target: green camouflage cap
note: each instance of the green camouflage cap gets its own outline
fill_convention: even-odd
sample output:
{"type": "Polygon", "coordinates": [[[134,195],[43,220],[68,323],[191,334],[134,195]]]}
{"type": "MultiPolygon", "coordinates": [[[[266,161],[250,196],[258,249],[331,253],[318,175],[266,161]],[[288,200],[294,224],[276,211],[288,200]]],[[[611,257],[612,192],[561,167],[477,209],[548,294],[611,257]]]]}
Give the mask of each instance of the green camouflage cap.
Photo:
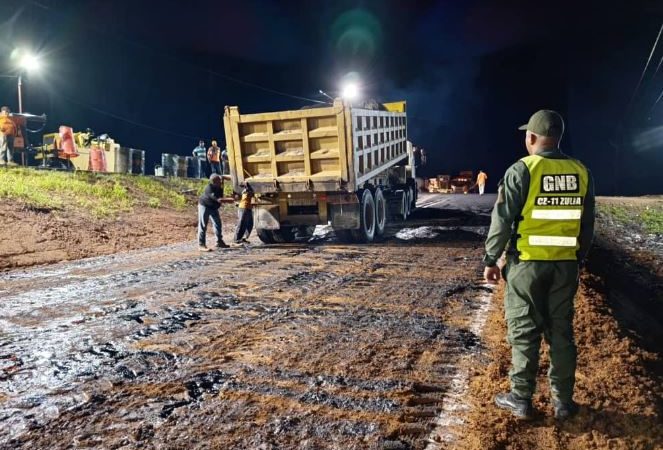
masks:
{"type": "Polygon", "coordinates": [[[526,130],[541,136],[552,137],[561,137],[564,131],[564,122],[560,114],[552,110],[539,110],[531,116],[528,123],[519,127],[518,130],[526,130]]]}

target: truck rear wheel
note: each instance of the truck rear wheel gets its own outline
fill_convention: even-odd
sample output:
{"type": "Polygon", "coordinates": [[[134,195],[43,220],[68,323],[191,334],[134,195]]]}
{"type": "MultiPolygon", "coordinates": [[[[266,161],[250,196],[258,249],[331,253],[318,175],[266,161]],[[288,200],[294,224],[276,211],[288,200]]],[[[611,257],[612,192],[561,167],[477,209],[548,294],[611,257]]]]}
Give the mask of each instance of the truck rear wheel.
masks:
{"type": "Polygon", "coordinates": [[[409,186],[407,191],[408,193],[409,198],[408,207],[408,216],[410,216],[415,208],[416,206],[416,190],[413,186],[409,186]]]}
{"type": "Polygon", "coordinates": [[[257,229],[257,234],[259,238],[263,243],[267,244],[271,244],[275,243],[271,230],[261,229],[257,229]]]}
{"type": "Polygon", "coordinates": [[[375,235],[378,237],[383,237],[385,232],[387,221],[387,206],[385,197],[381,188],[377,188],[375,192],[374,196],[376,216],[376,224],[375,235]]]}
{"type": "Polygon", "coordinates": [[[375,239],[376,223],[376,217],[375,202],[372,194],[369,189],[364,189],[361,195],[360,210],[360,229],[351,231],[356,242],[369,243],[375,239]]]}
{"type": "Polygon", "coordinates": [[[289,243],[295,241],[295,229],[292,227],[281,227],[280,229],[271,231],[271,235],[273,236],[273,240],[277,243],[289,243]]]}
{"type": "Polygon", "coordinates": [[[401,205],[400,212],[400,217],[403,221],[407,220],[407,218],[409,214],[409,210],[408,189],[406,189],[402,191],[401,205]]]}
{"type": "Polygon", "coordinates": [[[409,182],[410,189],[412,193],[412,200],[410,206],[410,213],[416,209],[416,205],[418,198],[418,192],[419,190],[414,180],[411,180],[410,184],[409,182]]]}

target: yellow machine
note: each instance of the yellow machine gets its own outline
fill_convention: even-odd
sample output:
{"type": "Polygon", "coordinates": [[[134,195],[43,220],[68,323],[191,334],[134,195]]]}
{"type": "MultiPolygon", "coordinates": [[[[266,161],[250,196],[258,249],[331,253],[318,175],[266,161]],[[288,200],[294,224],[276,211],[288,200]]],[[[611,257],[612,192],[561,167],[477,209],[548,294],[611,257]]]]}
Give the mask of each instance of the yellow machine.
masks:
{"type": "Polygon", "coordinates": [[[242,115],[237,107],[226,107],[224,117],[225,134],[234,189],[239,192],[243,185],[250,184],[256,193],[255,221],[259,237],[265,242],[290,242],[299,234],[311,230],[313,226],[330,223],[340,237],[367,243],[384,234],[388,214],[406,219],[416,203],[415,169],[412,144],[407,140],[406,102],[386,103],[379,109],[367,109],[351,106],[337,99],[331,107],[242,115]]]}
{"type": "Polygon", "coordinates": [[[59,161],[50,161],[49,166],[57,165],[58,167],[73,170],[80,170],[87,171],[92,170],[90,158],[90,149],[94,147],[103,149],[105,156],[105,164],[106,172],[126,172],[126,163],[121,152],[121,146],[109,137],[93,137],[93,134],[89,132],[74,132],[73,136],[78,156],[67,158],[57,150],[62,149],[60,133],[48,133],[43,135],[43,146],[36,148],[37,152],[35,159],[42,160],[44,158],[51,159],[55,158],[59,161]]]}

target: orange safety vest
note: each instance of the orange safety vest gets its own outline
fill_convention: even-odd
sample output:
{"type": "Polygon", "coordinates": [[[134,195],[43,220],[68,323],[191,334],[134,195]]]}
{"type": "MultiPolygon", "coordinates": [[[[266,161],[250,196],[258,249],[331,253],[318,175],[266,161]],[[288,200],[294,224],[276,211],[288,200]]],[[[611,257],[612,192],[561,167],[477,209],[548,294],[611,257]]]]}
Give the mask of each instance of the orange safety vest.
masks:
{"type": "Polygon", "coordinates": [[[16,125],[12,119],[8,116],[0,116],[0,132],[8,136],[16,137],[17,133],[17,129],[16,125]]]}
{"type": "Polygon", "coordinates": [[[220,147],[213,147],[213,146],[208,149],[207,155],[210,162],[214,162],[216,163],[220,162],[220,147]]]}

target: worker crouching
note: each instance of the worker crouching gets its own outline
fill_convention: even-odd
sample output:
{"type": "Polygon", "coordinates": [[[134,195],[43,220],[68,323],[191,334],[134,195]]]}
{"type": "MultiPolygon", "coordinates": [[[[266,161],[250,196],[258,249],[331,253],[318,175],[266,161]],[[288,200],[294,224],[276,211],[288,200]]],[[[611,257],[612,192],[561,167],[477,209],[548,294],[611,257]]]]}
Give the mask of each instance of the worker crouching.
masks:
{"type": "Polygon", "coordinates": [[[239,204],[238,215],[238,221],[235,234],[234,242],[237,244],[248,243],[248,239],[253,227],[253,211],[252,209],[254,196],[254,192],[251,186],[247,183],[245,188],[242,192],[239,204]]]}
{"type": "Polygon", "coordinates": [[[206,234],[208,222],[211,218],[216,238],[216,248],[226,248],[229,246],[223,241],[222,234],[222,224],[219,212],[220,206],[224,203],[231,203],[234,201],[232,197],[223,198],[223,179],[221,175],[217,174],[211,174],[209,183],[199,199],[198,212],[198,242],[200,251],[208,251],[212,250],[206,247],[206,234]]]}

